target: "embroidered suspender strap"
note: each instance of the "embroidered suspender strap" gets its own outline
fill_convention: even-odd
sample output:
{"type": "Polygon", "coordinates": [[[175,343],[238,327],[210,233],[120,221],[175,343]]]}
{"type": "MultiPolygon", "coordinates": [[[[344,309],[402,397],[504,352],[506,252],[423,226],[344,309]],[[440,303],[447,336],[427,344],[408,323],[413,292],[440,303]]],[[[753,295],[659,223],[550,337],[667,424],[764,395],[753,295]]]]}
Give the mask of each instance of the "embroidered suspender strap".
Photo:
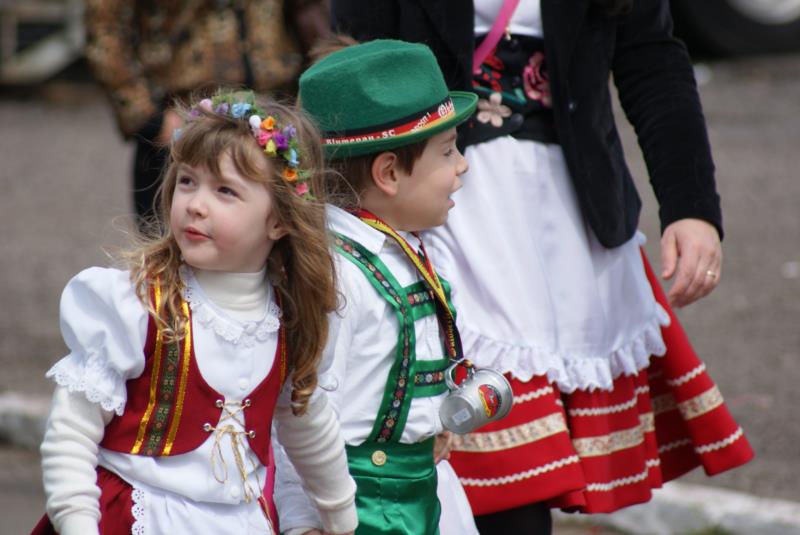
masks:
{"type": "Polygon", "coordinates": [[[362,209],[355,212],[356,216],[360,218],[364,223],[381,232],[395,240],[418,271],[434,295],[435,299],[437,316],[445,337],[445,348],[449,358],[455,362],[465,361],[465,365],[469,367],[471,363],[464,358],[460,336],[456,325],[454,313],[448,302],[444,286],[438,276],[425,252],[424,245],[420,239],[423,256],[418,255],[408,242],[391,227],[376,216],[368,211],[362,209]]]}
{"type": "Polygon", "coordinates": [[[360,268],[373,286],[395,310],[398,320],[400,333],[396,349],[396,356],[389,374],[376,421],[366,442],[388,443],[398,440],[405,425],[414,391],[414,381],[408,379],[414,376],[416,370],[415,337],[413,319],[404,298],[402,289],[391,273],[378,258],[358,243],[341,234],[335,233],[334,244],[338,251],[360,268]]]}
{"type": "Polygon", "coordinates": [[[415,386],[414,397],[430,397],[442,394],[447,392],[448,388],[445,381],[445,371],[450,363],[448,358],[433,360],[420,360],[416,361],[416,372],[414,375],[414,384],[415,386]]]}
{"type": "MultiPolygon", "coordinates": [[[[424,281],[418,281],[410,285],[405,287],[406,299],[410,306],[415,320],[436,314],[435,298],[432,292],[424,281]]],[[[446,281],[442,281],[449,302],[450,296],[450,286],[446,281]]]]}
{"type": "MultiPolygon", "coordinates": [[[[444,381],[444,372],[450,364],[449,358],[445,357],[437,360],[416,360],[416,371],[414,375],[414,382],[415,388],[413,394],[414,398],[425,397],[432,397],[447,392],[447,387],[444,381]]],[[[412,320],[415,321],[437,313],[433,294],[424,281],[418,281],[411,285],[404,287],[405,299],[409,306],[412,320]]],[[[450,292],[449,286],[446,282],[442,280],[447,296],[450,292]]]]}
{"type": "MultiPolygon", "coordinates": [[[[150,383],[148,404],[140,422],[135,442],[130,453],[150,456],[170,454],[178,431],[184,406],[192,349],[191,315],[187,302],[182,302],[182,312],[187,319],[183,339],[168,344],[165,356],[163,327],[159,325],[157,329],[150,383]]],[[[160,281],[158,278],[151,292],[155,311],[160,312],[162,306],[160,281]]]]}
{"type": "Polygon", "coordinates": [[[489,32],[475,51],[473,55],[473,64],[472,66],[474,74],[479,74],[481,65],[491,51],[498,43],[519,3],[519,0],[504,0],[503,4],[489,32]]]}

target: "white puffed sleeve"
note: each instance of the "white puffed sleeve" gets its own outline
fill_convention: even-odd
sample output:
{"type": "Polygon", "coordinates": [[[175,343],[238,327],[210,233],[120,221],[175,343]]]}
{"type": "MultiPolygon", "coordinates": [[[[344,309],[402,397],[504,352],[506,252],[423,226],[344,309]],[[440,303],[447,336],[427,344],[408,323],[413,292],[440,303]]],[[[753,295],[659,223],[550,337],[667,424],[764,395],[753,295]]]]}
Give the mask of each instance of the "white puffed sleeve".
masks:
{"type": "Polygon", "coordinates": [[[140,376],[145,365],[143,351],[147,335],[148,313],[136,295],[128,272],[115,269],[92,267],[81,272],[68,282],[62,295],[60,309],[62,335],[71,352],[55,364],[47,373],[47,378],[53,378],[57,384],[67,388],[70,393],[82,392],[89,401],[99,404],[104,410],[122,414],[126,403],[126,380],[140,376]]]}

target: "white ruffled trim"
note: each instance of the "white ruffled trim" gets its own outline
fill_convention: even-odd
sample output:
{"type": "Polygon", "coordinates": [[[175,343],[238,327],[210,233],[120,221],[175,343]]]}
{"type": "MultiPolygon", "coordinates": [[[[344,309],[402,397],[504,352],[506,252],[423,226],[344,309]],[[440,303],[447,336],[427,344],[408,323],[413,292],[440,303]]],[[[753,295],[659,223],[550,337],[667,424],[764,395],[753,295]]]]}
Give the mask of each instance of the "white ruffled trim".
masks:
{"type": "Polygon", "coordinates": [[[663,356],[667,350],[661,332],[661,327],[670,325],[669,315],[660,304],[656,303],[654,314],[638,333],[626,344],[607,355],[564,355],[534,347],[522,347],[491,339],[465,326],[460,329],[465,354],[478,366],[492,368],[502,373],[511,372],[515,378],[526,383],[534,376],[547,375],[549,380],[556,383],[562,392],[570,393],[576,390],[611,390],[614,380],[622,374],[633,375],[647,367],[651,356],[663,356]]]}
{"type": "Polygon", "coordinates": [[[123,413],[127,398],[124,378],[116,371],[108,366],[106,356],[96,352],[89,352],[85,354],[72,353],[59,361],[46,373],[46,377],[54,379],[57,384],[68,389],[70,393],[83,392],[88,400],[93,403],[99,403],[104,410],[112,411],[121,416],[123,413]]]}
{"type": "Polygon", "coordinates": [[[132,492],[132,498],[133,504],[131,512],[134,519],[134,522],[131,528],[131,535],[145,535],[146,532],[145,527],[146,509],[145,505],[146,497],[144,490],[141,489],[134,486],[132,492]]]}
{"type": "Polygon", "coordinates": [[[188,302],[195,320],[206,329],[210,329],[221,339],[233,345],[241,344],[246,347],[253,347],[257,341],[263,342],[280,327],[281,310],[269,295],[264,317],[259,321],[242,322],[227,316],[208,300],[199,285],[190,269],[182,265],[181,275],[185,285],[182,291],[183,298],[188,302]]]}

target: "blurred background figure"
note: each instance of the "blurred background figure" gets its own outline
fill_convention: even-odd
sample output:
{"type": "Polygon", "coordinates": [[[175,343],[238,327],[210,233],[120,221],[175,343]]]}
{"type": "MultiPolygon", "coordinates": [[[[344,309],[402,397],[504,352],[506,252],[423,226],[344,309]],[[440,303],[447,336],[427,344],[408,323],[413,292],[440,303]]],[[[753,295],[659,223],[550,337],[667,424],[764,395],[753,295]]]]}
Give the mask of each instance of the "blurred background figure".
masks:
{"type": "Polygon", "coordinates": [[[328,9],[326,0],[207,0],[167,1],[87,0],[85,7],[85,22],[87,34],[86,56],[97,79],[108,92],[120,132],[136,144],[133,165],[133,197],[138,226],[141,230],[153,216],[153,203],[167,152],[166,147],[180,121],[175,113],[167,110],[172,100],[223,85],[243,86],[282,97],[292,96],[297,78],[304,65],[306,52],[319,35],[328,31],[328,9]]]}

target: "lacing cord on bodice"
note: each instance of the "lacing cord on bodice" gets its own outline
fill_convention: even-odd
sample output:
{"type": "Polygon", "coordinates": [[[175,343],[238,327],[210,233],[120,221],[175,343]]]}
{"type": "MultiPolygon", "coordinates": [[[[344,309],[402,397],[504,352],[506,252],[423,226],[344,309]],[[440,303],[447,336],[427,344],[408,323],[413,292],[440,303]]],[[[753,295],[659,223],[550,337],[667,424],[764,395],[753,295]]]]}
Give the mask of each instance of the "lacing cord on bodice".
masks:
{"type": "Polygon", "coordinates": [[[246,438],[254,438],[256,434],[254,430],[245,431],[245,425],[242,419],[244,409],[250,407],[251,399],[246,399],[242,401],[224,401],[220,399],[214,404],[223,411],[217,426],[207,423],[202,426],[205,431],[214,433],[214,441],[210,459],[212,473],[217,481],[223,484],[227,482],[229,474],[228,467],[223,454],[222,445],[225,436],[229,436],[231,448],[240,478],[243,498],[246,503],[251,503],[254,497],[258,501],[272,531],[273,522],[268,511],[267,501],[263,494],[263,487],[258,474],[258,465],[251,454],[247,454],[246,438]],[[247,467],[252,469],[258,487],[257,492],[253,490],[247,479],[247,467]],[[241,430],[234,425],[230,421],[237,423],[241,430]]]}

